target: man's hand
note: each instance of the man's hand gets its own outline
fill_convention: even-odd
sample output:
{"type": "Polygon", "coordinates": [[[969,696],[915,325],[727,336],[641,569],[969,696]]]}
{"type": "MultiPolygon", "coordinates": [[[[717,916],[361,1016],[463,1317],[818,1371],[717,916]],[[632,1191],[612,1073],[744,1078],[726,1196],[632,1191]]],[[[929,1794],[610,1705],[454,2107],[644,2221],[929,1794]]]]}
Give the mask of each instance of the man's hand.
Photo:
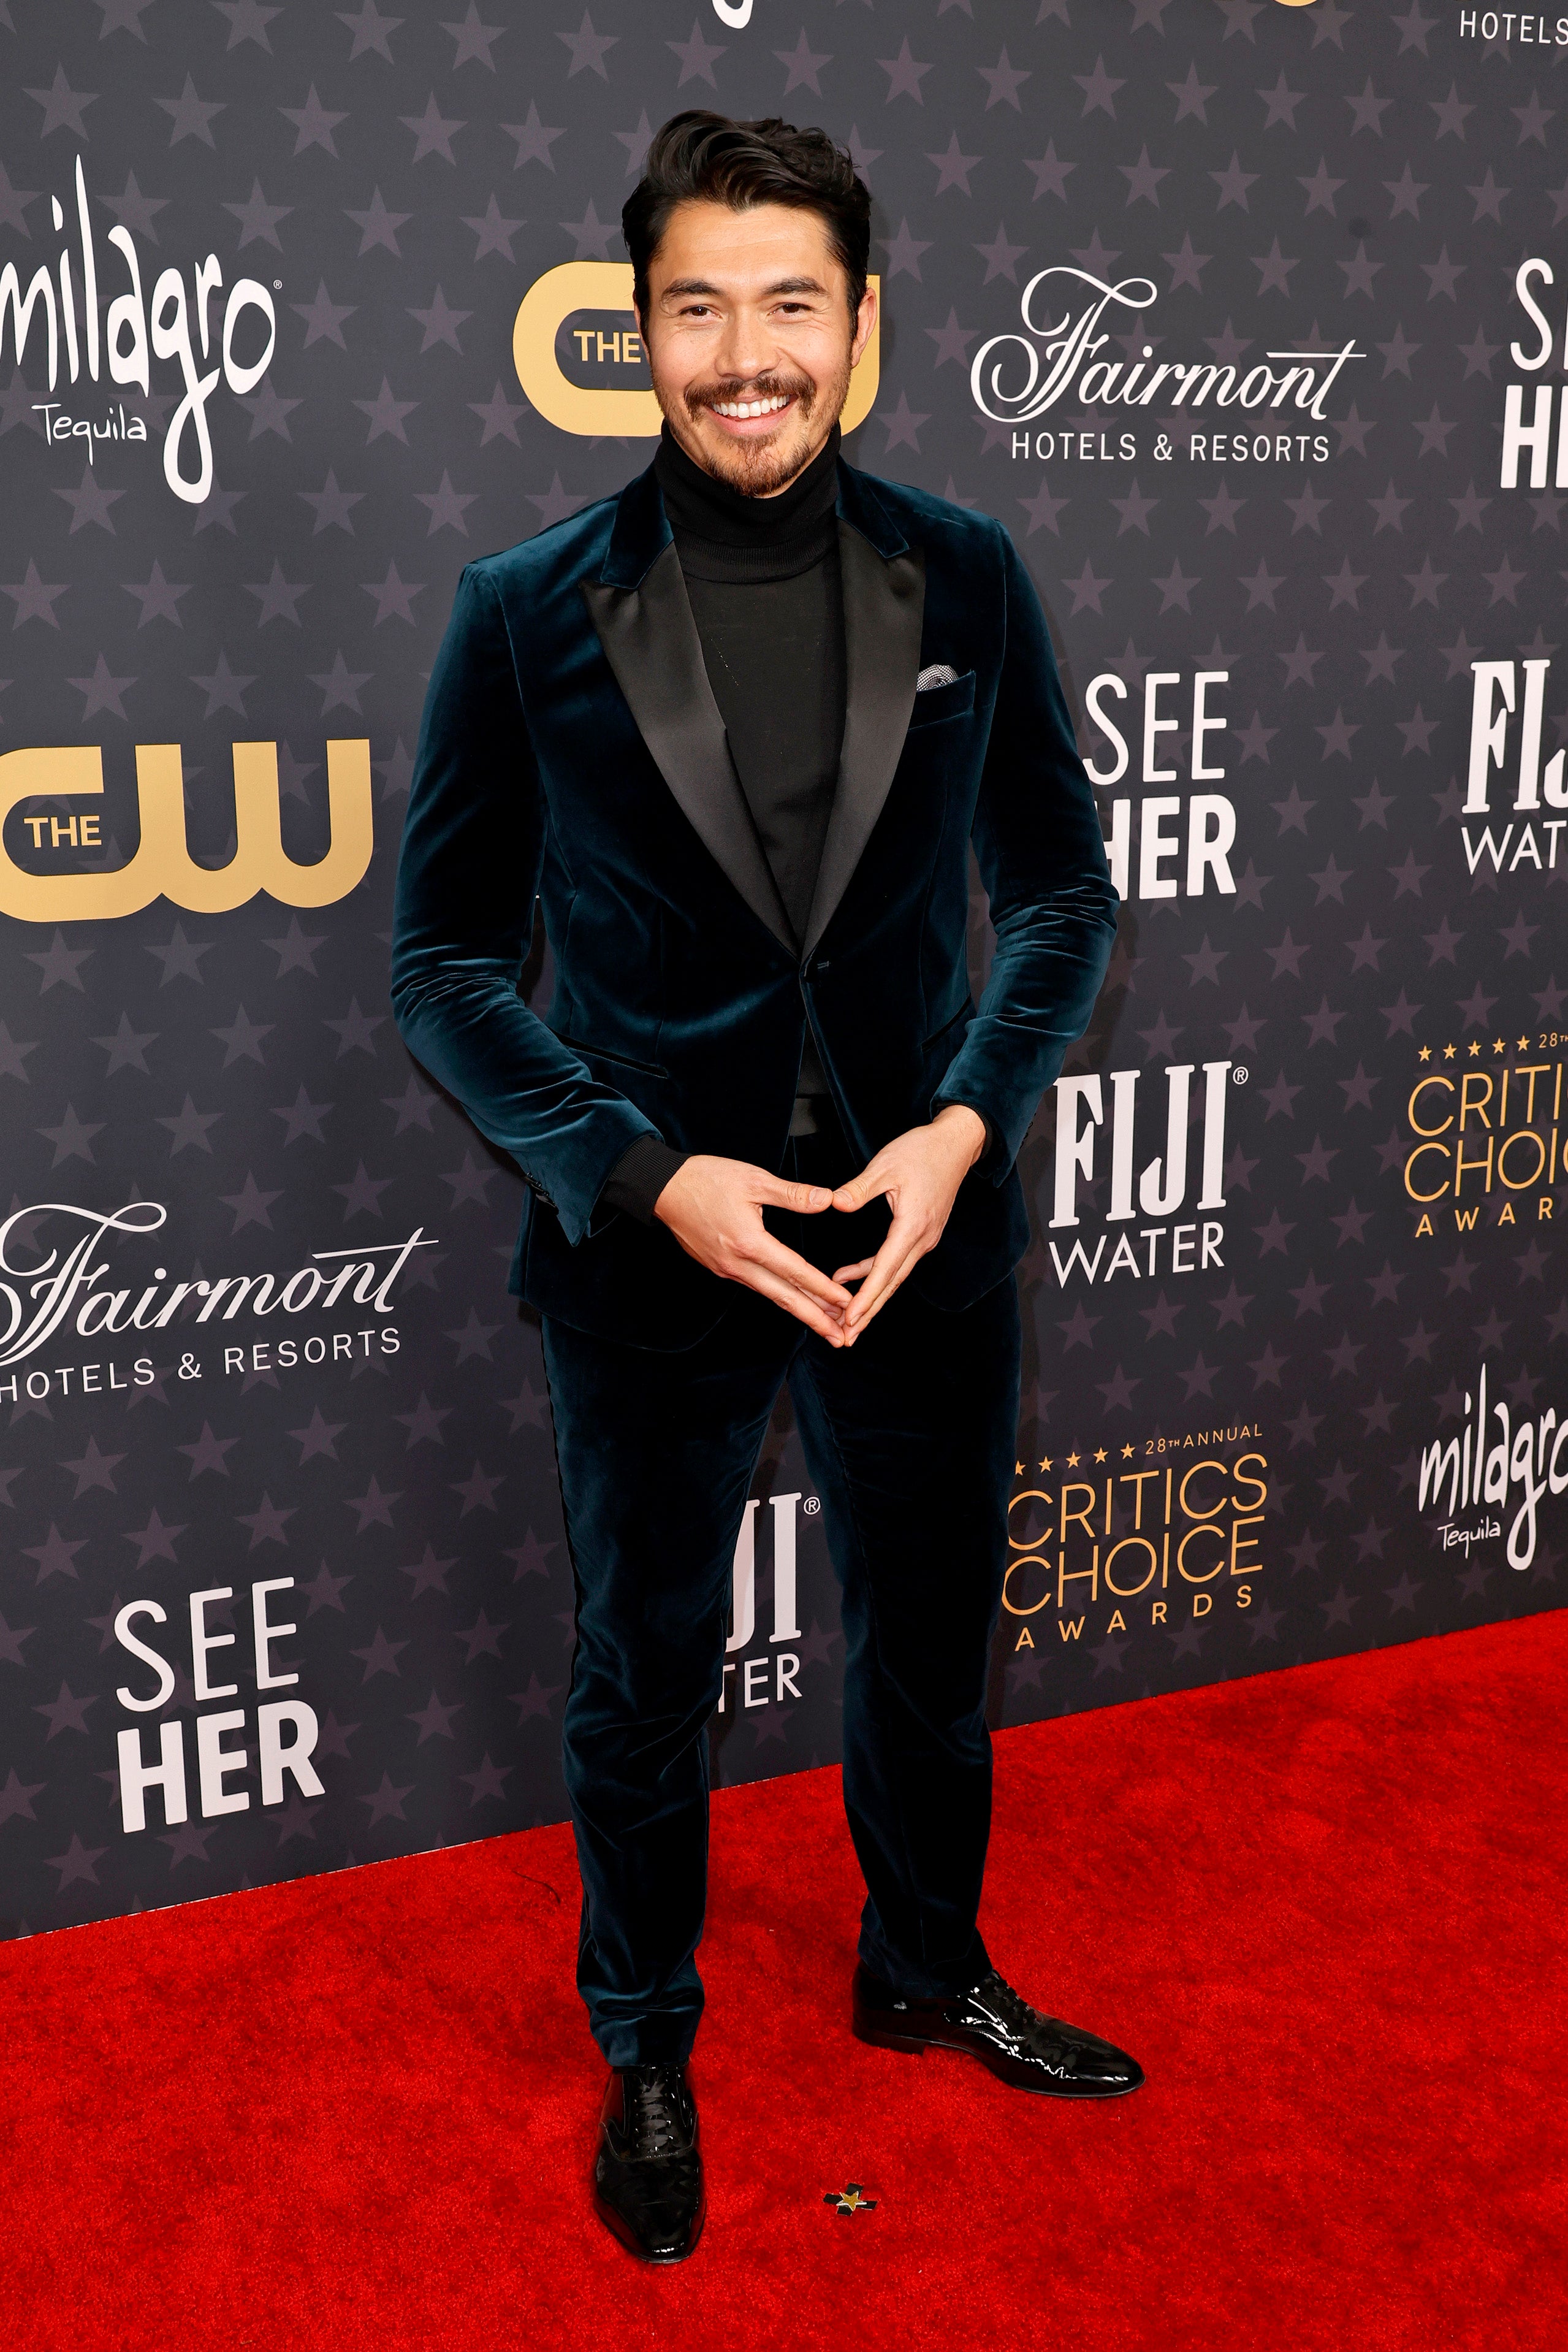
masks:
{"type": "Polygon", "coordinates": [[[763,1207],[773,1206],[805,1213],[822,1213],[835,1198],[827,1187],[790,1183],[756,1166],[717,1156],[695,1154],[685,1160],[659,1193],[654,1211],[689,1255],[722,1277],[741,1283],[777,1303],[833,1346],[844,1346],[844,1318],[853,1303],[851,1293],[769,1234],[763,1222],[763,1207]]]}
{"type": "Polygon", "coordinates": [[[936,1247],[941,1237],[961,1182],[986,1146],[986,1123],[967,1105],[946,1105],[934,1121],[897,1137],[875,1154],[861,1175],[831,1194],[833,1207],[847,1212],[860,1209],[878,1195],[885,1195],[894,1213],[891,1226],[875,1257],[835,1269],[835,1281],[861,1280],[842,1322],[843,1345],[851,1344],[921,1257],[936,1247]]]}

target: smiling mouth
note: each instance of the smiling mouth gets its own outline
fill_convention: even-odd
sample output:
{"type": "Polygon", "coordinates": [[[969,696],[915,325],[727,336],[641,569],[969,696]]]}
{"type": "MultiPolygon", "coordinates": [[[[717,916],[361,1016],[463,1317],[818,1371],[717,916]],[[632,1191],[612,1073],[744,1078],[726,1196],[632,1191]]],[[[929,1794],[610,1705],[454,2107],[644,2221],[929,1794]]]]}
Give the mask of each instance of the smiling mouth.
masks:
{"type": "Polygon", "coordinates": [[[765,398],[748,401],[715,402],[708,404],[714,413],[732,420],[745,420],[779,414],[789,405],[793,395],[774,394],[765,398]]]}

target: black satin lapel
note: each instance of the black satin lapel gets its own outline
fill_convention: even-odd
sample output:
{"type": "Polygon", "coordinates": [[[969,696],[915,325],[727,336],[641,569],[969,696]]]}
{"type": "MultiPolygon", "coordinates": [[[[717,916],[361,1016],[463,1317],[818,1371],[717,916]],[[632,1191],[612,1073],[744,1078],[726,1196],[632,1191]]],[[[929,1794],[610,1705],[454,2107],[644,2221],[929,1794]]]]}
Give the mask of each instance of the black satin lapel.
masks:
{"type": "Polygon", "coordinates": [[[794,953],[794,936],[731,760],[723,722],[708,681],[674,542],[665,547],[636,587],[582,583],[583,594],[603,650],[639,730],[668,788],[733,886],[763,923],[794,953]]]}
{"type": "Polygon", "coordinates": [[[915,549],[883,559],[857,530],[840,520],[839,531],[841,588],[846,635],[846,719],[837,786],[802,951],[811,953],[841,901],[886,799],[903,749],[916,691],[925,593],[925,553],[915,549]]]}

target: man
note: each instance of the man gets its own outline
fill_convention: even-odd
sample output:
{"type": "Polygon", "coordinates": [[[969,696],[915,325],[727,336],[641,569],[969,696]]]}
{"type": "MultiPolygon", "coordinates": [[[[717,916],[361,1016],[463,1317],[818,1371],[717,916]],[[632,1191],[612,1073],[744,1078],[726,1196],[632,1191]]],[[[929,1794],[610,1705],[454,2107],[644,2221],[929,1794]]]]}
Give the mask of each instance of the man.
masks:
{"type": "Polygon", "coordinates": [[[718,1700],[733,1556],[761,1438],[787,1381],[843,1593],[845,1809],[867,1885],[851,2015],[858,2037],[897,2050],[959,2048],[1025,2088],[1083,2097],[1135,2089],[1142,2071],[1113,2045],[1036,2012],[994,1971],[976,1926],[991,1803],[985,1688],[1005,1562],[1021,1348],[1014,1269],[1030,1232],[1014,1157],[1102,982],[1118,906],[1037,596],[996,522],[852,470],[838,455],[838,417],[873,323],[867,191],[825,133],[690,111],[662,128],[623,215],[638,322],[666,427],[654,463],[619,495],[464,571],[425,707],[398,880],[392,998],[404,1039],[529,1181],[510,1286],[539,1309],[578,1616],[563,1748],[584,1893],[578,1979],[610,2071],[593,2181],[600,2217],[644,2260],[681,2260],[702,2227],[704,2185],[687,2063],[704,1998],[694,1958],[706,1898],[707,1722],[718,1700]],[[967,858],[972,838],[991,905],[996,961],[977,1009],[966,981],[967,858]],[[516,993],[538,895],[557,966],[548,1022],[516,993]]]}

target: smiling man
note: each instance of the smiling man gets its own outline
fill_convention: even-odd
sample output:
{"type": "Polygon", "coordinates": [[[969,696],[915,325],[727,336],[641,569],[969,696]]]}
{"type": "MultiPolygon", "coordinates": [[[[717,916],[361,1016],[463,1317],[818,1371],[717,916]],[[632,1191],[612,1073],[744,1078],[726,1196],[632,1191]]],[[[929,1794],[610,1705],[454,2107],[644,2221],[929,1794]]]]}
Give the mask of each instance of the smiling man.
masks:
{"type": "Polygon", "coordinates": [[[762,1439],[787,1383],[842,1591],[844,1805],[867,1887],[847,2021],[854,2035],[894,2050],[966,2052],[1014,2086],[1077,2098],[1125,2094],[1144,2079],[1124,2052],[1033,2009],[994,1969],[977,1926],[991,1806],[986,1679],[1005,1570],[1021,1355],[1015,1266],[1030,1238],[1015,1155],[1103,978],[1118,905],[1037,595],[995,521],[854,470],[840,456],[838,419],[873,322],[867,190],[824,132],[689,112],[663,126],[623,215],[640,327],[666,426],[652,466],[617,496],[464,572],[426,700],[398,877],[392,997],[403,1038],[529,1182],[510,1286],[538,1309],[578,1612],[563,1749],[583,1888],[578,1981],[608,2067],[592,2189],[599,2216],[642,2259],[677,2262],[695,2245],[706,2210],[695,2098],[686,2066],[704,2000],[695,1958],[706,1906],[708,1721],[719,1701],[732,1560],[762,1439]],[[997,953],[977,1007],[966,966],[970,843],[988,895],[997,953]],[[555,993],[542,1020],[517,993],[537,898],[555,959],[555,993]]]}

